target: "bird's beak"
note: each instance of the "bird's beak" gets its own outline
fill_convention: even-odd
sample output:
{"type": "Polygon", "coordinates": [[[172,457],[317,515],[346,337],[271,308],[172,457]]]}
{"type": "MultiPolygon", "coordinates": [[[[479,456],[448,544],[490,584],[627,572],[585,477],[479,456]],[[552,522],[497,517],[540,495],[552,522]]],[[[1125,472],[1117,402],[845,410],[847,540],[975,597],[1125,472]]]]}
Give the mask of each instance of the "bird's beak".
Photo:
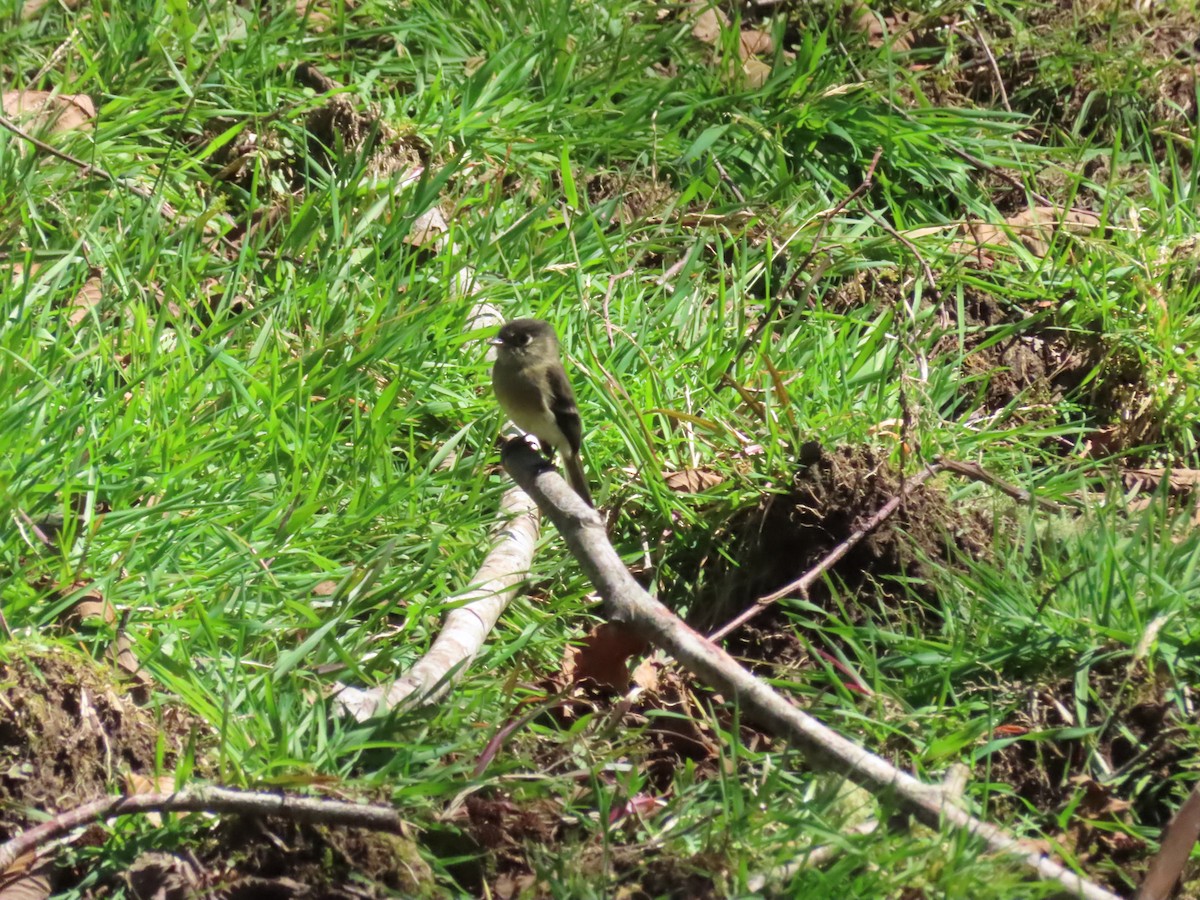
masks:
{"type": "Polygon", "coordinates": [[[498,337],[494,337],[488,341],[489,345],[498,347],[503,345],[504,341],[498,337]]]}

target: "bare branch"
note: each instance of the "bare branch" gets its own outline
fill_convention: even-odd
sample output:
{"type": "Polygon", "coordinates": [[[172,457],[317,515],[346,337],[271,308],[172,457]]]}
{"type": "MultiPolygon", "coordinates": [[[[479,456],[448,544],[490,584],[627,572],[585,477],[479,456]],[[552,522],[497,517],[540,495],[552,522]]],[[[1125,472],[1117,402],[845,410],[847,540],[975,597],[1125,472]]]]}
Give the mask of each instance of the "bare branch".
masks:
{"type": "Polygon", "coordinates": [[[49,820],[26,831],[0,846],[0,872],[4,872],[20,857],[83,826],[99,820],[127,814],[150,812],[202,812],[281,816],[292,821],[350,826],[400,834],[402,821],[394,809],[318,798],[293,796],[277,793],[253,793],[214,787],[197,787],[174,793],[151,793],[103,797],[58,814],[49,820]]]}
{"type": "Polygon", "coordinates": [[[1135,896],[1135,900],[1166,900],[1171,894],[1189,860],[1192,849],[1200,837],[1200,784],[1188,797],[1164,831],[1159,852],[1152,860],[1140,888],[1135,896]]]}
{"type": "Polygon", "coordinates": [[[389,685],[364,690],[344,686],[333,701],[340,711],[361,721],[402,707],[412,708],[434,702],[444,696],[470,665],[503,611],[515,596],[531,565],[540,530],[537,507],[526,493],[515,487],[505,493],[501,501],[498,524],[493,532],[492,547],[476,575],[474,588],[445,602],[452,607],[440,632],[428,651],[404,676],[389,685]]]}
{"type": "MultiPolygon", "coordinates": [[[[101,167],[90,164],[70,154],[60,150],[31,134],[4,116],[0,116],[0,127],[6,129],[30,144],[38,150],[75,166],[84,176],[93,176],[106,180],[127,190],[150,203],[156,199],[153,191],[127,178],[114,175],[101,167]]],[[[159,212],[168,221],[176,221],[179,217],[174,208],[165,201],[160,201],[159,212]]]]}
{"type": "Polygon", "coordinates": [[[1036,505],[1050,512],[1061,512],[1065,509],[1063,505],[1047,498],[1037,496],[1028,490],[1012,484],[987,471],[977,464],[939,456],[935,458],[935,463],[945,469],[959,475],[989,485],[1020,502],[1036,505]]]}
{"type": "Polygon", "coordinates": [[[758,723],[786,739],[803,752],[811,764],[846,777],[875,794],[885,796],[926,825],[940,830],[946,824],[981,839],[991,851],[1013,855],[1045,880],[1052,881],[1080,900],[1118,900],[1117,896],[1087,880],[999,828],[979,820],[946,798],[942,789],[920,781],[818,722],[791,704],[785,697],[752,675],[725,651],[697,633],[639,586],[609,542],[601,519],[532,449],[514,442],[505,447],[504,462],[507,471],[537,502],[543,513],[553,521],[575,557],[602,597],[608,618],[627,626],[658,647],[673,655],[686,669],[736,703],[758,723]]]}

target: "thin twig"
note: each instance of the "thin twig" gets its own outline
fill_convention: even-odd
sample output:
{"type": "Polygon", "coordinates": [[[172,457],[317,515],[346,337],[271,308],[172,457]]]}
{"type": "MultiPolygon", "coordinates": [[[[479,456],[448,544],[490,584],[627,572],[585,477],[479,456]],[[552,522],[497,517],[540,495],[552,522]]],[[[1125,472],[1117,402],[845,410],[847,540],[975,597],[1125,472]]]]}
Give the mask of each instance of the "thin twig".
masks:
{"type": "MultiPolygon", "coordinates": [[[[88,163],[66,152],[56,148],[26,131],[9,119],[0,114],[0,126],[11,132],[27,142],[43,153],[53,156],[74,166],[86,177],[94,176],[118,186],[149,202],[158,201],[160,214],[166,219],[173,222],[179,219],[179,214],[169,203],[156,197],[153,191],[126,177],[114,175],[102,167],[88,163]]],[[[229,243],[222,235],[221,240],[229,243]]]]}
{"type": "Polygon", "coordinates": [[[1011,114],[1012,110],[998,65],[989,45],[977,23],[971,23],[977,41],[982,50],[991,69],[1004,108],[1011,114]]]}
{"type": "Polygon", "coordinates": [[[820,560],[798,578],[784,586],[758,599],[734,618],[708,636],[710,641],[718,641],[765,610],[770,605],[795,591],[802,597],[807,597],[807,592],[816,581],[822,577],[842,558],[876,528],[896,511],[899,507],[914,491],[940,469],[936,463],[927,467],[905,482],[901,490],[820,560]]]}
{"type": "Polygon", "coordinates": [[[942,789],[922,782],[807,715],[776,690],[752,674],[725,651],[693,630],[638,584],[608,540],[603,520],[528,445],[512,442],[504,449],[504,468],[550,518],[602,598],[608,620],[622,624],[671,655],[702,682],[733,702],[749,717],[774,734],[783,737],[804,754],[811,764],[847,777],[877,796],[884,796],[931,828],[953,827],[981,840],[993,852],[1013,855],[1042,878],[1056,883],[1079,900],[1119,900],[1114,894],[1080,876],[1004,830],[979,819],[945,798],[942,789]]]}
{"type": "Polygon", "coordinates": [[[476,574],[475,587],[445,602],[450,608],[442,627],[428,651],[401,677],[390,683],[366,689],[338,685],[334,703],[338,710],[361,721],[401,708],[408,709],[433,703],[445,695],[462,676],[480,651],[490,632],[527,577],[539,535],[539,517],[536,507],[524,492],[514,488],[506,492],[501,500],[497,524],[492,535],[492,546],[476,574]]]}
{"type": "Polygon", "coordinates": [[[938,283],[928,263],[912,241],[901,234],[884,219],[860,203],[860,209],[881,228],[910,251],[918,261],[929,286],[929,291],[936,302],[940,303],[941,295],[938,283]]]}
{"type": "Polygon", "coordinates": [[[120,815],[148,812],[201,812],[249,815],[275,815],[299,822],[342,825],[396,833],[401,832],[402,820],[394,809],[319,798],[272,793],[245,792],[216,787],[199,787],[171,793],[150,793],[104,797],[63,812],[0,845],[0,872],[4,872],[21,856],[82,826],[120,815]]]}
{"type": "Polygon", "coordinates": [[[939,456],[934,458],[934,462],[946,470],[962,476],[991,486],[1020,502],[1034,504],[1052,512],[1061,512],[1065,509],[1063,505],[1047,498],[1039,497],[1028,490],[1010,483],[987,471],[977,464],[939,456]]]}
{"type": "Polygon", "coordinates": [[[39,150],[74,165],[86,174],[94,173],[99,176],[115,182],[116,180],[113,176],[101,168],[96,167],[52,146],[21,128],[6,117],[0,115],[0,126],[6,129],[31,144],[39,150]]]}
{"type": "Polygon", "coordinates": [[[610,303],[617,281],[635,274],[635,269],[631,266],[624,271],[616,275],[610,274],[602,303],[602,312],[608,341],[610,348],[615,348],[614,335],[614,329],[610,315],[610,303]]]}
{"type": "Polygon", "coordinates": [[[730,189],[740,204],[745,204],[746,200],[744,195],[725,169],[715,153],[710,155],[722,179],[730,189]]]}

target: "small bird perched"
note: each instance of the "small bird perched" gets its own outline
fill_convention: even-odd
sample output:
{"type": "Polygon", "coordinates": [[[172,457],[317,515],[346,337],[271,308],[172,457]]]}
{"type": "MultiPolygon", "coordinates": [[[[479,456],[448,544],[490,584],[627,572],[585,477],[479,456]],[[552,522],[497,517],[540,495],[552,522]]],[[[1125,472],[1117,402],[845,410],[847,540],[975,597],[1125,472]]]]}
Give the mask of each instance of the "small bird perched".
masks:
{"type": "Polygon", "coordinates": [[[545,449],[557,450],[562,456],[569,483],[589,506],[594,506],[583,469],[580,454],[582,426],[574,395],[559,357],[558,341],[552,326],[543,320],[523,318],[507,322],[490,342],[498,350],[492,373],[492,386],[499,404],[518,428],[535,436],[545,449]]]}

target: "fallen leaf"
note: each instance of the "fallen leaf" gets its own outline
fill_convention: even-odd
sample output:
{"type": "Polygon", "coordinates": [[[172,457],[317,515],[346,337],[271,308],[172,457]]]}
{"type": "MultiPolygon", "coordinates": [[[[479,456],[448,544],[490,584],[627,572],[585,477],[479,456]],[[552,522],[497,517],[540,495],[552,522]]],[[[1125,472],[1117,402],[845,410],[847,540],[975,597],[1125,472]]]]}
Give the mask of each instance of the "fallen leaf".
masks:
{"type": "Polygon", "coordinates": [[[73,327],[78,325],[86,319],[92,309],[98,306],[103,297],[101,281],[99,275],[91,275],[70,302],[71,311],[68,317],[68,323],[73,327]]]}
{"type": "Polygon", "coordinates": [[[1002,223],[990,223],[979,220],[970,220],[962,225],[963,240],[953,242],[947,249],[952,253],[976,256],[982,267],[989,268],[995,263],[989,248],[1003,247],[1011,244],[1014,237],[1031,253],[1041,259],[1048,252],[1052,236],[1059,230],[1078,235],[1091,234],[1100,226],[1100,218],[1096,214],[1083,210],[1044,206],[1033,207],[1005,218],[1002,223]]]}
{"type": "Polygon", "coordinates": [[[319,33],[327,31],[332,24],[332,19],[327,8],[318,8],[318,3],[313,0],[295,0],[295,12],[298,18],[304,20],[310,32],[319,33]]]}
{"type": "Polygon", "coordinates": [[[659,672],[661,664],[650,658],[646,658],[636,667],[632,675],[632,682],[650,694],[657,691],[659,686],[659,672]]]}
{"type": "Polygon", "coordinates": [[[755,58],[745,59],[741,66],[747,86],[754,88],[761,87],[770,77],[772,70],[770,66],[755,58]]]}
{"type": "Polygon", "coordinates": [[[859,4],[851,9],[849,15],[849,24],[851,29],[866,37],[869,46],[876,48],[881,47],[886,37],[886,31],[879,16],[866,6],[859,4]]]}
{"type": "Polygon", "coordinates": [[[448,230],[448,225],[440,208],[436,205],[425,212],[417,216],[412,225],[408,234],[403,238],[404,242],[412,246],[438,249],[441,243],[441,238],[448,230]]]}
{"type": "Polygon", "coordinates": [[[1155,490],[1165,479],[1170,492],[1174,494],[1190,493],[1200,486],[1200,470],[1184,468],[1180,469],[1148,468],[1129,468],[1122,471],[1122,478],[1128,490],[1155,490]]]}
{"type": "Polygon", "coordinates": [[[1089,775],[1078,775],[1069,779],[1072,783],[1081,787],[1083,791],[1083,797],[1076,807],[1077,813],[1081,816],[1095,819],[1113,817],[1120,813],[1126,812],[1132,808],[1132,803],[1116,797],[1111,786],[1102,784],[1089,775]]]}
{"type": "MultiPolygon", "coordinates": [[[[190,860],[168,853],[151,851],[140,855],[130,866],[124,877],[133,897],[149,900],[169,900],[207,895],[208,891],[202,889],[202,874],[190,860]]],[[[286,892],[276,893],[260,888],[259,896],[296,896],[286,892]]]]}
{"type": "Polygon", "coordinates": [[[774,48],[774,41],[768,33],[757,30],[743,30],[740,35],[739,42],[739,54],[744,61],[752,56],[773,54],[774,48]]]}
{"type": "MultiPolygon", "coordinates": [[[[173,774],[161,774],[152,778],[128,771],[124,777],[126,793],[130,795],[142,795],[160,793],[173,793],[176,789],[176,780],[173,774]]],[[[156,811],[148,811],[145,818],[155,827],[163,827],[162,814],[156,811]]]]}
{"type": "Polygon", "coordinates": [[[728,17],[720,10],[714,6],[703,3],[697,3],[692,6],[693,11],[699,10],[693,20],[692,34],[694,38],[711,46],[716,44],[719,40],[722,28],[730,24],[728,17]]]}
{"type": "Polygon", "coordinates": [[[31,131],[43,131],[53,134],[71,130],[90,128],[91,121],[96,115],[95,106],[90,97],[82,94],[72,95],[61,95],[46,91],[6,91],[0,97],[0,105],[5,115],[18,121],[20,125],[31,131]]]}
{"type": "Polygon", "coordinates": [[[668,473],[663,480],[671,490],[683,493],[698,493],[720,484],[725,480],[723,476],[711,470],[702,468],[690,468],[668,473]]]}
{"type": "Polygon", "coordinates": [[[639,793],[621,805],[615,807],[610,811],[609,820],[609,826],[613,825],[628,817],[633,816],[644,818],[667,806],[666,800],[643,793],[639,793]]]}
{"type": "Polygon", "coordinates": [[[14,262],[9,269],[13,283],[21,281],[27,276],[31,280],[41,267],[40,263],[32,262],[27,266],[14,262]]]}
{"type": "Polygon", "coordinates": [[[176,788],[176,781],[174,774],[161,774],[154,777],[150,777],[131,772],[127,772],[124,777],[126,793],[130,795],[174,792],[176,788]]]}
{"type": "Polygon", "coordinates": [[[51,895],[51,887],[49,877],[50,865],[49,861],[38,862],[35,853],[30,852],[21,856],[6,870],[0,874],[0,900],[43,900],[51,895]]]}
{"type": "MultiPolygon", "coordinates": [[[[117,621],[117,616],[115,608],[97,589],[91,589],[80,597],[62,616],[62,624],[70,628],[74,628],[92,619],[92,624],[96,624],[96,620],[107,625],[114,625],[117,621]]],[[[85,585],[77,583],[71,587],[71,591],[77,590],[85,585]]]]}
{"type": "Polygon", "coordinates": [[[514,874],[510,873],[501,873],[496,878],[493,884],[493,893],[500,900],[510,900],[514,897],[527,895],[536,882],[536,876],[529,873],[514,874]]]}
{"type": "Polygon", "coordinates": [[[647,642],[626,626],[616,623],[601,623],[577,646],[569,647],[564,659],[563,672],[572,683],[587,679],[617,691],[625,691],[630,685],[630,676],[627,661],[631,656],[645,652],[648,646],[647,642]]]}

